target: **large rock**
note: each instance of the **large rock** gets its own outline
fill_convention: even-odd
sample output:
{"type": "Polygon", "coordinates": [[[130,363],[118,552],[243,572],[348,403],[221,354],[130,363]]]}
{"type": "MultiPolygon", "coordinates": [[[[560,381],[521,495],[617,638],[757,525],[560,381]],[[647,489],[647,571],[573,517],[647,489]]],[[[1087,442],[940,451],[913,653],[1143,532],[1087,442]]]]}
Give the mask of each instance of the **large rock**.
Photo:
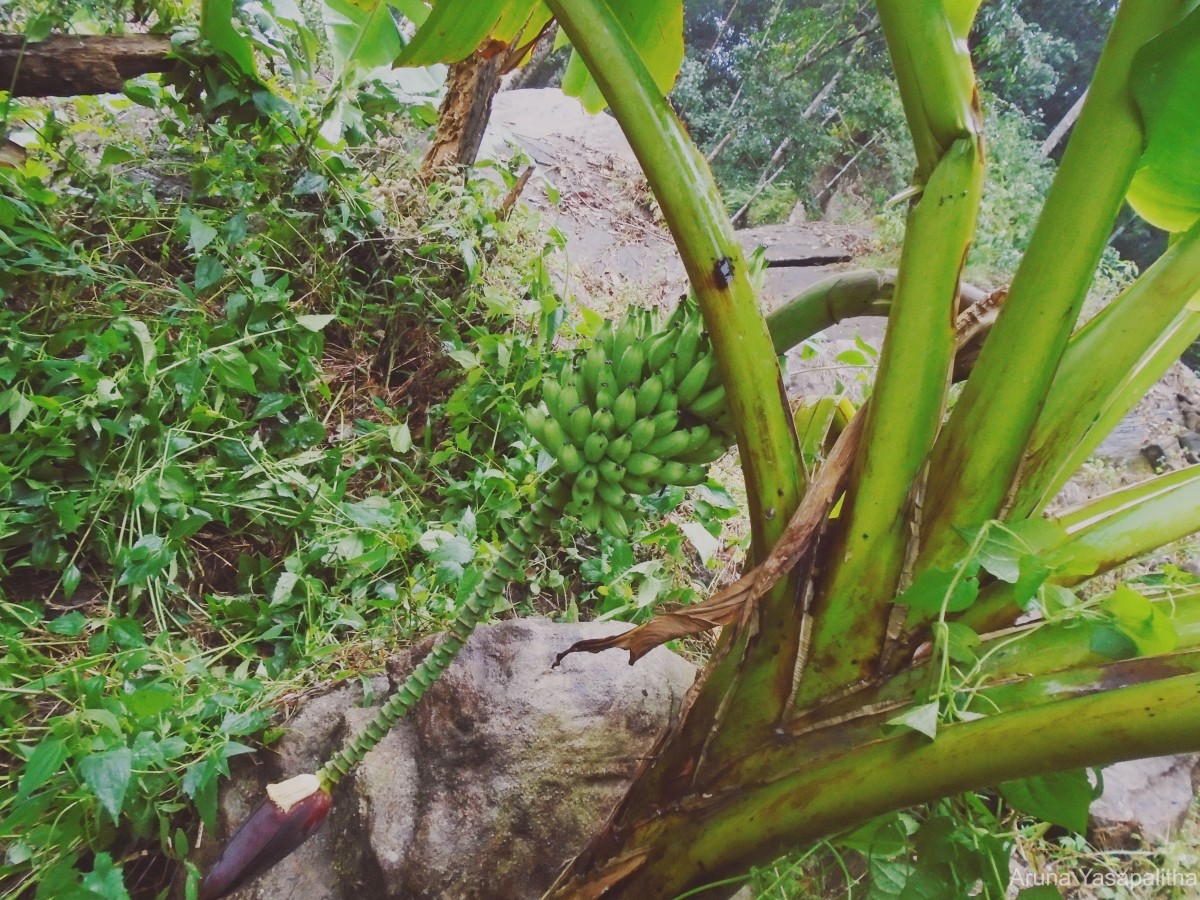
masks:
{"type": "MultiPolygon", "coordinates": [[[[519,898],[540,896],[563,866],[607,816],[657,735],[675,714],[697,671],[693,665],[660,647],[631,668],[624,653],[577,654],[552,670],[555,655],[577,640],[610,634],[629,626],[610,623],[556,624],[541,620],[519,620],[481,628],[407,721],[402,721],[337,790],[331,819],[308,844],[238,896],[244,900],[321,900],[407,898],[519,898]]],[[[315,769],[351,730],[360,728],[373,711],[362,707],[362,687],[347,684],[307,702],[270,758],[240,770],[221,800],[223,837],[245,816],[268,782],[315,769]]],[[[389,679],[401,679],[433,644],[428,642],[390,660],[389,679]]],[[[390,687],[382,675],[370,681],[374,703],[380,702],[390,687]]]]}
{"type": "Polygon", "coordinates": [[[1102,847],[1117,848],[1136,846],[1145,842],[1164,842],[1175,835],[1186,819],[1196,795],[1198,768],[1196,755],[1179,755],[1126,761],[1104,768],[1104,793],[1092,804],[1090,830],[1093,840],[1102,847]]]}

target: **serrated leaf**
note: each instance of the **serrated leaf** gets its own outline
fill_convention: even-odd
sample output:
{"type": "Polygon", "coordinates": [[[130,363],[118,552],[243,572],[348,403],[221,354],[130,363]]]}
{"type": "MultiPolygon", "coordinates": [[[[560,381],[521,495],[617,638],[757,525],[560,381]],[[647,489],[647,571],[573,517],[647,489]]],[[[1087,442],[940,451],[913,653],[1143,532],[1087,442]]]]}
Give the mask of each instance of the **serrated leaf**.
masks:
{"type": "Polygon", "coordinates": [[[87,873],[83,879],[83,887],[93,896],[110,900],[129,900],[130,896],[125,886],[122,867],[114,863],[109,853],[101,852],[96,855],[91,872],[87,873]]]}
{"type": "Polygon", "coordinates": [[[1086,833],[1089,809],[1095,793],[1086,770],[1079,769],[1003,783],[997,789],[1009,804],[1019,811],[1065,828],[1079,834],[1086,833]]]}
{"type": "Polygon", "coordinates": [[[132,752],[128,747],[115,750],[90,754],[82,759],[80,766],[84,782],[97,797],[103,807],[115,822],[119,818],[131,779],[132,752]]]}

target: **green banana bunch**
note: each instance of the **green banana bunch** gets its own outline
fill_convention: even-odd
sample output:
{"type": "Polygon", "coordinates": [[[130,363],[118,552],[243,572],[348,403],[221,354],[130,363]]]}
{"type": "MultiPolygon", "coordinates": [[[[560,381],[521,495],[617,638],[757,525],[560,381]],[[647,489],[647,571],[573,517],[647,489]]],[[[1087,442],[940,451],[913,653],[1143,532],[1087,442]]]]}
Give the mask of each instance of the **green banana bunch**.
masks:
{"type": "Polygon", "coordinates": [[[633,496],[652,493],[671,485],[688,486],[704,483],[708,465],[725,453],[733,439],[724,390],[696,301],[686,297],[661,324],[649,310],[633,309],[618,323],[605,322],[590,345],[578,349],[562,370],[558,380],[544,383],[542,404],[527,411],[527,423],[531,433],[556,460],[571,486],[566,511],[578,516],[589,531],[602,528],[622,537],[629,534],[641,515],[633,496]]]}

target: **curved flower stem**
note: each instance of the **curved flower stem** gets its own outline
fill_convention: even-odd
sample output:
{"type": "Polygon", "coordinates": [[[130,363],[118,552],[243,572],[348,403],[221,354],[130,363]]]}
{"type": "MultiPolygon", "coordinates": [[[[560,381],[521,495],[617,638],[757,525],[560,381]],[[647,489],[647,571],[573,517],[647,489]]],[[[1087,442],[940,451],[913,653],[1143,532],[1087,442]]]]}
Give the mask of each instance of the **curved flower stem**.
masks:
{"type": "Polygon", "coordinates": [[[526,513],[510,528],[506,543],[496,560],[464,602],[463,607],[445,635],[380,708],[366,727],[323,765],[317,774],[325,790],[332,788],[362,760],[421,698],[452,662],[477,626],[485,619],[510,582],[520,579],[529,552],[560,514],[569,493],[559,479],[548,484],[526,513]]]}

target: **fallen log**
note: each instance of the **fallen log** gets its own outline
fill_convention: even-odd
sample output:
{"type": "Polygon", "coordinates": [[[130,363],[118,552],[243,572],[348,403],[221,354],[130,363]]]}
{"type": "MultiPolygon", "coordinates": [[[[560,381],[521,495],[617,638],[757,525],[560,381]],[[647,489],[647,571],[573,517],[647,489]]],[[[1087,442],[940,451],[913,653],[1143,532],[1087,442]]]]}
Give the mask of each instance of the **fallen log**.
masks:
{"type": "Polygon", "coordinates": [[[136,34],[119,36],[53,36],[39,42],[27,42],[22,35],[0,35],[0,90],[10,91],[13,96],[40,97],[86,95],[121,92],[127,80],[141,75],[169,70],[174,62],[167,57],[171,47],[170,37],[163,35],[136,34]]]}

